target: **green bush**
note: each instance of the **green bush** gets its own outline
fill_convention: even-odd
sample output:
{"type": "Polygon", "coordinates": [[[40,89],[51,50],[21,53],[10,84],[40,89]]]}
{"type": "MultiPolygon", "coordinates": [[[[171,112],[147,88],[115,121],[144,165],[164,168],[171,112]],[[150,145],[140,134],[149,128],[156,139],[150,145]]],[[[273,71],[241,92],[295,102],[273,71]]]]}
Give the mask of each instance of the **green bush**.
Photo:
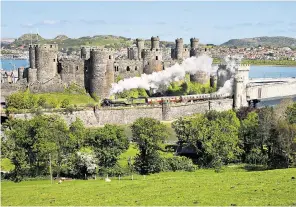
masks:
{"type": "Polygon", "coordinates": [[[46,104],[46,98],[42,96],[40,96],[37,102],[38,106],[44,107],[46,104]]]}
{"type": "Polygon", "coordinates": [[[65,108],[65,112],[73,114],[71,113],[73,113],[75,109],[73,105],[70,105],[65,108]]]}
{"type": "Polygon", "coordinates": [[[26,92],[21,91],[14,93],[7,97],[6,102],[7,100],[7,106],[8,108],[23,109],[30,109],[34,108],[37,103],[37,101],[36,97],[27,90],[28,91],[24,91],[26,92]]]}
{"type": "Polygon", "coordinates": [[[82,87],[80,87],[80,86],[73,83],[72,84],[68,86],[65,90],[65,93],[72,94],[86,94],[86,90],[82,87]]]}
{"type": "Polygon", "coordinates": [[[67,108],[70,104],[70,103],[69,99],[64,99],[61,103],[61,108],[67,108]]]}
{"type": "Polygon", "coordinates": [[[107,176],[107,175],[111,177],[118,177],[119,175],[121,176],[128,175],[128,170],[121,167],[117,164],[116,165],[110,168],[101,168],[99,171],[99,175],[102,176],[107,176]]]}
{"type": "Polygon", "coordinates": [[[57,108],[58,104],[58,101],[54,99],[52,100],[50,100],[48,104],[47,102],[45,107],[48,108],[57,108]]]}
{"type": "Polygon", "coordinates": [[[196,170],[196,166],[193,163],[191,159],[186,157],[175,156],[173,157],[167,158],[163,158],[163,167],[162,171],[181,171],[179,170],[187,171],[191,171],[189,172],[196,170]]]}

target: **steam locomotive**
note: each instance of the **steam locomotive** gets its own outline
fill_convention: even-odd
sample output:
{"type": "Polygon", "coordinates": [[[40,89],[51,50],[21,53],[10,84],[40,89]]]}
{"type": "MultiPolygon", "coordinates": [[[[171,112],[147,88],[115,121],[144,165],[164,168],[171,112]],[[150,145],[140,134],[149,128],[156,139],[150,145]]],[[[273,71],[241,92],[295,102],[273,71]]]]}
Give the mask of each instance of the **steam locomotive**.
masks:
{"type": "Polygon", "coordinates": [[[103,100],[101,105],[104,106],[115,106],[113,107],[119,106],[123,106],[144,105],[157,105],[165,103],[163,102],[179,103],[183,103],[200,101],[211,100],[221,99],[232,98],[232,96],[230,93],[220,94],[214,93],[210,93],[212,94],[198,94],[194,95],[174,96],[154,97],[147,97],[149,98],[143,97],[136,98],[122,99],[105,99],[103,100]]]}

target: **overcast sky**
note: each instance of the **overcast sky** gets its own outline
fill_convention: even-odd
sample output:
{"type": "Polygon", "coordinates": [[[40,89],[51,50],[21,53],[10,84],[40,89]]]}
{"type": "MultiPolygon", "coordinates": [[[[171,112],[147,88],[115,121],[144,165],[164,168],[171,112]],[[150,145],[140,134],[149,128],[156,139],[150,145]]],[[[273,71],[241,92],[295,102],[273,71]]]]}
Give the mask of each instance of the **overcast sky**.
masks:
{"type": "Polygon", "coordinates": [[[70,37],[76,37],[111,34],[135,38],[149,38],[157,35],[163,40],[174,40],[177,38],[182,37],[187,44],[191,37],[199,38],[202,43],[209,43],[220,44],[230,39],[263,36],[286,36],[296,38],[296,2],[56,2],[2,2],[1,13],[1,26],[2,38],[17,37],[25,33],[36,33],[37,29],[42,37],[48,38],[52,38],[60,34],[64,34],[70,37]]]}

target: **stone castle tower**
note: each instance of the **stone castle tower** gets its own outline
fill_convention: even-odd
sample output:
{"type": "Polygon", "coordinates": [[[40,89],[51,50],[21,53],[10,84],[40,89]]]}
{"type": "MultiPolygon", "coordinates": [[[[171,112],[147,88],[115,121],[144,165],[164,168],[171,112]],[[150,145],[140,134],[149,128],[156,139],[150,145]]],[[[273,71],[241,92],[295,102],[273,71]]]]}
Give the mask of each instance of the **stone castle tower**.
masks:
{"type": "Polygon", "coordinates": [[[58,45],[56,44],[45,44],[41,45],[30,45],[29,48],[29,58],[30,68],[28,69],[28,73],[27,78],[29,83],[32,83],[38,81],[42,83],[47,81],[55,77],[58,71],[57,69],[58,61],[58,56],[57,58],[58,50],[58,45]]]}
{"type": "Polygon", "coordinates": [[[49,45],[45,44],[43,45],[36,45],[35,48],[35,63],[37,70],[37,80],[40,82],[44,82],[54,78],[58,71],[57,70],[57,65],[58,59],[57,55],[58,51],[58,45],[56,44],[51,44],[49,45]]]}
{"type": "Polygon", "coordinates": [[[236,69],[235,74],[233,90],[234,88],[234,108],[237,108],[244,107],[248,106],[246,90],[246,87],[249,81],[249,77],[250,65],[246,64],[240,64],[236,69]]]}
{"type": "Polygon", "coordinates": [[[90,52],[90,57],[89,61],[90,63],[88,71],[89,91],[90,95],[94,98],[96,97],[105,98],[109,97],[110,93],[111,86],[114,81],[114,61],[112,55],[113,50],[105,49],[92,49],[90,52]]]}

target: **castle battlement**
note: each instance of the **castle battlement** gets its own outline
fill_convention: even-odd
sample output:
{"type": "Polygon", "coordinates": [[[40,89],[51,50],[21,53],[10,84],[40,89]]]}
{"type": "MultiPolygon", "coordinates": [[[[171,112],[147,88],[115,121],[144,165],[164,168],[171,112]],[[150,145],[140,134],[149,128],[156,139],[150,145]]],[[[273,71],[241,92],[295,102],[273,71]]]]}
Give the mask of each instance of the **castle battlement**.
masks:
{"type": "Polygon", "coordinates": [[[160,40],[159,36],[153,37],[152,35],[151,40],[154,41],[160,41],[160,40]]]}
{"type": "Polygon", "coordinates": [[[94,52],[98,51],[99,52],[116,52],[116,50],[111,48],[91,48],[91,51],[94,52]]]}
{"type": "Polygon", "coordinates": [[[178,38],[177,37],[176,42],[183,42],[183,38],[178,38]]]}
{"type": "Polygon", "coordinates": [[[37,45],[38,44],[29,44],[29,48],[35,48],[37,45]]]}
{"type": "Polygon", "coordinates": [[[37,44],[33,46],[36,48],[38,48],[46,50],[50,50],[57,51],[58,49],[58,44],[37,44]]]}
{"type": "Polygon", "coordinates": [[[192,41],[197,42],[199,42],[199,39],[194,37],[195,38],[190,38],[191,43],[192,41]]]}

